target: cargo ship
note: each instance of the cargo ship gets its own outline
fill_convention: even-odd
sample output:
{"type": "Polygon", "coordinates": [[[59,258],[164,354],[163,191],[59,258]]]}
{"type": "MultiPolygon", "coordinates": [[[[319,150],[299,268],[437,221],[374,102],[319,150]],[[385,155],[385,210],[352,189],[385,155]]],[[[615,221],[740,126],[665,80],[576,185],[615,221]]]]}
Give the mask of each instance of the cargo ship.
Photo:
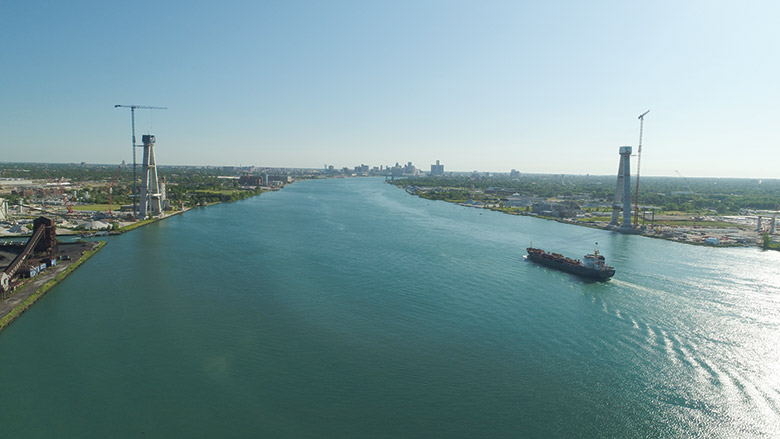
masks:
{"type": "Polygon", "coordinates": [[[539,248],[527,247],[528,259],[543,265],[573,274],[601,280],[606,280],[615,275],[615,269],[605,263],[605,259],[603,255],[599,254],[598,250],[594,250],[594,253],[585,255],[582,260],[569,258],[557,253],[547,252],[539,248]]]}

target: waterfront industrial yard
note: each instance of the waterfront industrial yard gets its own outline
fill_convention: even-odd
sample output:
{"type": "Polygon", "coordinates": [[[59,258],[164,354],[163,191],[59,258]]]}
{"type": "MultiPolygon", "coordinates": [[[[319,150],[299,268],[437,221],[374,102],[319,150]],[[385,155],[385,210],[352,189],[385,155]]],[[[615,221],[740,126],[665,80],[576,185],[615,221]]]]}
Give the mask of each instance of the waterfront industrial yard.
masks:
{"type": "MultiPolygon", "coordinates": [[[[56,265],[50,267],[33,277],[22,281],[14,290],[4,294],[0,299],[0,331],[22,313],[53,286],[103,246],[106,243],[99,241],[86,242],[60,243],[56,265]]],[[[0,246],[0,270],[5,270],[8,265],[16,256],[21,249],[21,245],[10,245],[7,241],[0,246]]]]}
{"type": "Polygon", "coordinates": [[[72,181],[61,179],[54,183],[49,179],[4,178],[0,180],[0,301],[0,330],[8,325],[50,289],[104,245],[104,241],[61,242],[56,236],[72,236],[87,237],[119,234],[185,212],[194,207],[242,199],[270,190],[277,190],[293,180],[288,176],[266,175],[253,177],[246,175],[246,169],[195,170],[178,167],[171,184],[173,197],[169,200],[165,184],[147,196],[148,205],[134,206],[128,196],[130,184],[116,185],[120,168],[116,170],[110,183],[104,181],[105,166],[25,164],[11,166],[12,172],[45,173],[52,167],[78,176],[72,181]],[[232,173],[240,172],[243,176],[217,175],[225,171],[232,173]],[[147,213],[141,207],[156,206],[147,213]],[[118,197],[112,197],[113,189],[117,189],[118,197]]]}
{"type": "MultiPolygon", "coordinates": [[[[659,205],[641,205],[636,226],[628,228],[614,225],[610,216],[613,204],[607,199],[611,194],[608,186],[610,177],[578,176],[555,176],[537,175],[511,179],[499,176],[493,177],[476,176],[444,179],[419,177],[402,179],[391,182],[413,195],[428,199],[452,202],[467,207],[485,209],[516,215],[526,215],[571,224],[676,241],[690,244],[716,246],[764,246],[770,248],[778,245],[780,228],[776,223],[778,211],[759,207],[776,205],[777,193],[767,186],[776,182],[764,182],[764,187],[743,189],[745,182],[725,182],[738,187],[743,193],[739,195],[701,194],[695,200],[693,194],[664,193],[652,193],[645,196],[659,205]],[[751,203],[756,204],[756,208],[737,208],[751,203]]],[[[675,179],[650,178],[650,183],[656,191],[674,189],[675,179]]],[[[714,187],[718,181],[710,182],[704,180],[698,183],[714,187]]],[[[699,190],[703,193],[708,187],[699,190]]]]}
{"type": "Polygon", "coordinates": [[[167,217],[195,207],[242,199],[271,190],[277,190],[292,181],[290,170],[248,167],[213,167],[159,166],[160,178],[152,198],[147,194],[145,203],[134,202],[132,170],[130,166],[115,165],[3,163],[0,181],[0,238],[30,235],[33,219],[42,215],[55,219],[59,235],[85,235],[122,233],[148,221],[167,217]],[[140,212],[140,208],[151,203],[158,207],[145,213],[140,212]]]}

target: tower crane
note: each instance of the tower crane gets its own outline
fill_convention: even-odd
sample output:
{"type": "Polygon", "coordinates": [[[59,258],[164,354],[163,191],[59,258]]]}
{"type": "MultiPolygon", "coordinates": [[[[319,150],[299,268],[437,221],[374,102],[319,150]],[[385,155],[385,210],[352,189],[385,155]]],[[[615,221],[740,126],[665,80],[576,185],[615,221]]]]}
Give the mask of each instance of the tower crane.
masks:
{"type": "Polygon", "coordinates": [[[57,183],[59,187],[60,193],[62,194],[63,198],[63,203],[67,210],[68,214],[73,214],[74,212],[72,205],[73,205],[72,200],[67,194],[64,190],[62,184],[62,178],[61,178],[57,180],[57,183]]]}
{"type": "Polygon", "coordinates": [[[141,147],[144,145],[137,145],[136,142],[134,116],[135,109],[164,110],[168,107],[143,106],[141,105],[124,105],[118,104],[113,107],[116,108],[130,108],[131,112],[132,145],[133,157],[133,181],[132,185],[133,191],[133,216],[137,218],[137,194],[136,183],[137,179],[136,174],[136,147],[141,147]]]}
{"type": "Polygon", "coordinates": [[[638,156],[636,176],[635,200],[634,213],[634,228],[638,228],[638,219],[639,215],[638,208],[638,201],[640,170],[641,163],[642,141],[643,125],[644,117],[651,111],[647,109],[647,111],[641,114],[638,118],[640,121],[640,130],[638,148],[638,156]]]}

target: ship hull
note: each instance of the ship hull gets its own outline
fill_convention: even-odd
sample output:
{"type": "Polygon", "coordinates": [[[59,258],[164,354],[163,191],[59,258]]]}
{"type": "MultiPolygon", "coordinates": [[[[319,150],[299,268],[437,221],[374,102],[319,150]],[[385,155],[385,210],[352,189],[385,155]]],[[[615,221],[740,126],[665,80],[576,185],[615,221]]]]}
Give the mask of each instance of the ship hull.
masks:
{"type": "Polygon", "coordinates": [[[543,256],[529,251],[528,254],[528,259],[539,264],[562,271],[584,277],[600,280],[606,280],[615,275],[615,269],[605,270],[598,270],[578,265],[569,264],[557,259],[543,256]]]}

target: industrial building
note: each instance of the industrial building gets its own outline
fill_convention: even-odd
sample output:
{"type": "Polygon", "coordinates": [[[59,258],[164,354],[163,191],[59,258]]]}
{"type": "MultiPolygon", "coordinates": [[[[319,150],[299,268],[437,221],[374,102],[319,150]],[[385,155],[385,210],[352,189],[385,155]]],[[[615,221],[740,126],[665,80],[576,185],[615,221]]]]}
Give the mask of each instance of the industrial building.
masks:
{"type": "Polygon", "coordinates": [[[247,175],[243,175],[239,177],[238,184],[241,186],[255,186],[255,187],[263,185],[263,177],[261,176],[247,175]]]}
{"type": "Polygon", "coordinates": [[[0,289],[4,295],[9,291],[16,276],[33,277],[46,268],[55,264],[58,256],[58,245],[56,237],[56,228],[55,223],[51,218],[40,217],[33,222],[34,230],[32,235],[13,260],[0,275],[0,289]]]}

